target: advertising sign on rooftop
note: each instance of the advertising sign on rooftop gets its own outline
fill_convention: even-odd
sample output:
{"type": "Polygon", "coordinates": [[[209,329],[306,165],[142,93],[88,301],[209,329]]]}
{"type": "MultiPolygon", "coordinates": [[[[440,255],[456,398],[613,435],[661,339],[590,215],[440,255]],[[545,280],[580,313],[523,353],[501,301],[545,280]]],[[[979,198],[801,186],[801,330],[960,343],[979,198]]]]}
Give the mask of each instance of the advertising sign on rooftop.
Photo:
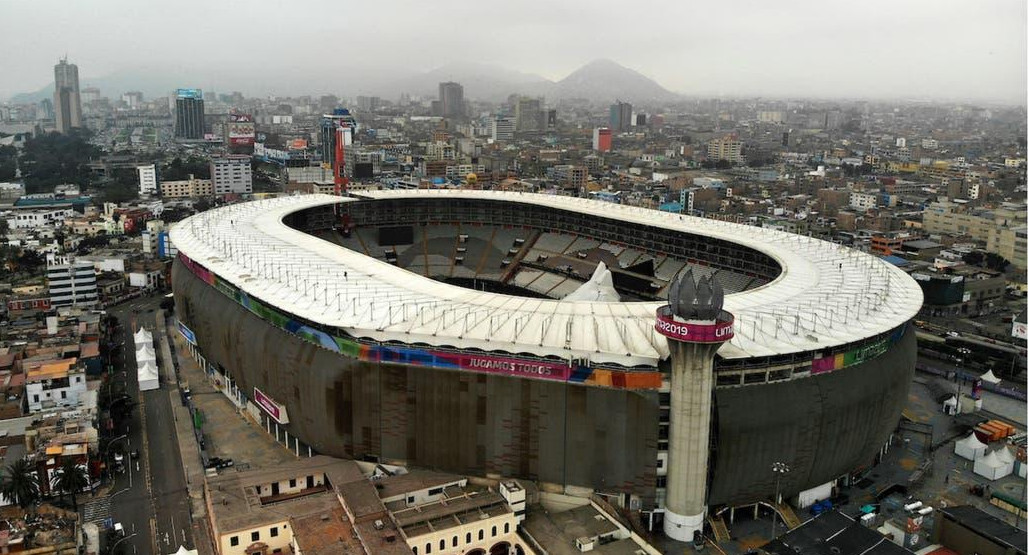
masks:
{"type": "Polygon", "coordinates": [[[203,99],[203,94],[201,89],[183,89],[179,88],[176,92],[178,98],[203,99]]]}

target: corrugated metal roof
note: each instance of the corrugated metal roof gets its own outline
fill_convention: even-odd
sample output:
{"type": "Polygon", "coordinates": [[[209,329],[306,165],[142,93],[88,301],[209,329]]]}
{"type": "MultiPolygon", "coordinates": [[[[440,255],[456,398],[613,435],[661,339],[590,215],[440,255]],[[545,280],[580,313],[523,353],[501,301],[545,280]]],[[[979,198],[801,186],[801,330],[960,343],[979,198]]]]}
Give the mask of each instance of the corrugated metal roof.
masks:
{"type": "MultiPolygon", "coordinates": [[[[288,214],[304,209],[355,200],[327,195],[303,195],[236,204],[198,214],[174,226],[170,236],[180,252],[251,295],[308,320],[342,328],[354,336],[379,340],[574,358],[629,365],[651,364],[669,355],[666,339],[654,332],[656,302],[623,303],[537,299],[481,292],[442,283],[287,227],[282,220],[288,214]]],[[[913,317],[921,306],[922,292],[915,282],[901,270],[872,256],[828,242],[784,232],[585,199],[507,192],[406,190],[361,193],[376,198],[476,198],[533,204],[723,239],[758,250],[775,259],[783,268],[780,276],[762,287],[726,296],[725,308],[736,315],[735,337],[718,351],[720,356],[731,359],[816,351],[865,339],[890,330],[913,317]]]]}

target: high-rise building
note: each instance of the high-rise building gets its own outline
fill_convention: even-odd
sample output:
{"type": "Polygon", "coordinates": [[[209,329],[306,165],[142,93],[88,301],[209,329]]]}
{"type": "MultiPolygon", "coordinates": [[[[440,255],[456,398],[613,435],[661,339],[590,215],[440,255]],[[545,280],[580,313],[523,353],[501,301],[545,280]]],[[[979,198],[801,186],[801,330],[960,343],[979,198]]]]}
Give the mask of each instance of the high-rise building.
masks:
{"type": "Polygon", "coordinates": [[[149,164],[151,165],[139,166],[137,168],[139,187],[139,193],[143,195],[157,194],[158,186],[156,168],[155,164],[149,164]]]}
{"type": "Polygon", "coordinates": [[[743,160],[741,153],[741,148],[742,144],[736,135],[730,134],[723,137],[710,140],[707,146],[707,159],[714,161],[719,161],[724,160],[736,164],[741,164],[743,160]]]}
{"type": "Polygon", "coordinates": [[[515,123],[513,119],[508,117],[497,117],[492,122],[491,136],[493,141],[511,141],[514,137],[515,123]]]}
{"type": "Polygon", "coordinates": [[[38,103],[39,109],[37,113],[37,119],[51,120],[55,118],[54,105],[51,99],[45,98],[38,103]]]}
{"type": "Polygon", "coordinates": [[[437,115],[456,118],[464,116],[464,91],[463,86],[455,82],[444,82],[439,84],[439,111],[437,115]]]}
{"type": "Polygon", "coordinates": [[[321,155],[322,162],[331,166],[335,163],[335,158],[337,129],[341,127],[347,127],[351,129],[350,134],[351,139],[355,135],[357,127],[357,123],[354,117],[350,113],[348,109],[342,108],[335,108],[331,114],[324,114],[321,118],[319,132],[321,155]]]}
{"type": "Polygon", "coordinates": [[[79,261],[66,257],[58,257],[48,262],[47,271],[47,281],[52,307],[75,305],[80,306],[96,305],[98,299],[96,280],[96,273],[93,263],[88,261],[79,261]]]}
{"type": "Polygon", "coordinates": [[[122,101],[131,109],[135,109],[140,108],[143,102],[143,93],[136,91],[127,92],[122,95],[122,101]]]}
{"type": "Polygon", "coordinates": [[[622,132],[630,128],[631,124],[632,110],[632,105],[618,100],[610,106],[610,127],[613,131],[622,132]]]}
{"type": "Polygon", "coordinates": [[[609,152],[612,148],[612,133],[610,128],[601,127],[599,128],[595,128],[593,132],[593,150],[601,152],[609,152]]]}
{"type": "Polygon", "coordinates": [[[515,105],[515,124],[517,132],[526,132],[539,131],[543,126],[543,119],[544,115],[542,109],[541,102],[538,98],[519,97],[515,105]]]}
{"type": "Polygon", "coordinates": [[[252,192],[252,178],[251,157],[246,155],[229,155],[225,156],[212,158],[210,166],[211,179],[215,195],[232,194],[230,193],[245,194],[252,192]]]}
{"type": "Polygon", "coordinates": [[[66,59],[62,59],[54,68],[55,78],[55,87],[53,105],[55,115],[57,132],[67,133],[73,128],[82,126],[82,112],[77,64],[68,64],[66,59]]]}
{"type": "Polygon", "coordinates": [[[204,103],[202,89],[177,89],[175,97],[175,138],[194,140],[204,139],[204,103]]]}
{"type": "Polygon", "coordinates": [[[374,96],[357,96],[357,103],[358,109],[361,113],[372,112],[381,107],[381,101],[380,97],[374,96]]]}

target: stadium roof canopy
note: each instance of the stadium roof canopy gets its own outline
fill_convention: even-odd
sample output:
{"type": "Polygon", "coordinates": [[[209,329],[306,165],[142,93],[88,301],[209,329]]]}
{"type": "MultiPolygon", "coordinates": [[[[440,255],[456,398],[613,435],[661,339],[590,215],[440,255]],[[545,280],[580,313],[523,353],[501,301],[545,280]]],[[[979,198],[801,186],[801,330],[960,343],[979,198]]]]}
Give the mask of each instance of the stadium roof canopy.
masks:
{"type": "MultiPolygon", "coordinates": [[[[538,299],[477,291],[436,281],[288,227],[282,222],[287,213],[356,199],[326,195],[302,195],[235,204],[201,213],[174,226],[170,236],[179,251],[254,297],[308,320],[341,328],[357,338],[568,358],[586,358],[597,364],[652,365],[670,354],[665,338],[654,331],[656,302],[609,302],[538,299]]],[[[477,198],[538,205],[723,239],[758,250],[774,258],[783,267],[780,276],[764,286],[726,296],[724,308],[735,315],[735,337],[720,348],[718,355],[730,359],[819,351],[885,333],[913,317],[922,304],[920,287],[901,270],[870,255],[824,241],[778,231],[579,198],[506,192],[409,190],[362,192],[363,196],[377,199],[416,198],[477,198]]]]}

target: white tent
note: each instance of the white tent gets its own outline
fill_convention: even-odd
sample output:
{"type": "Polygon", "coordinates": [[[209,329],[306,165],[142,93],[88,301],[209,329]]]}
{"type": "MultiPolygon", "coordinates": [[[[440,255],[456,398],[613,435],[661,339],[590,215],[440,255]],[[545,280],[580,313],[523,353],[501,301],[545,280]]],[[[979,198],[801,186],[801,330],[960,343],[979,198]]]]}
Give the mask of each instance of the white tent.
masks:
{"type": "Polygon", "coordinates": [[[955,442],[955,454],[963,458],[974,461],[982,457],[986,453],[987,445],[979,440],[973,431],[969,436],[955,442]]]}
{"type": "Polygon", "coordinates": [[[999,459],[995,451],[988,453],[983,457],[976,460],[974,464],[974,473],[991,480],[996,480],[1009,474],[1010,468],[999,459]]]}
{"type": "Polygon", "coordinates": [[[564,298],[565,301],[586,301],[619,302],[620,296],[613,285],[612,274],[607,268],[605,264],[601,261],[597,266],[590,279],[564,298]]]}
{"type": "Polygon", "coordinates": [[[176,552],[170,555],[197,555],[199,550],[189,550],[184,547],[185,546],[181,546],[176,552]]]}
{"type": "Polygon", "coordinates": [[[137,346],[144,344],[152,344],[153,338],[151,332],[150,332],[144,328],[140,328],[139,331],[134,334],[134,340],[137,346]]]}
{"type": "Polygon", "coordinates": [[[156,359],[155,352],[152,346],[148,344],[140,345],[136,352],[136,358],[137,364],[144,361],[148,360],[155,361],[156,359]]]}
{"type": "Polygon", "coordinates": [[[984,382],[995,384],[1000,382],[1002,380],[996,376],[990,369],[989,371],[982,375],[981,378],[984,382]]]}
{"type": "Polygon", "coordinates": [[[159,388],[159,372],[155,361],[150,360],[139,363],[137,373],[138,383],[140,391],[154,390],[159,388]]]}
{"type": "Polygon", "coordinates": [[[1011,474],[1014,469],[1014,463],[1016,459],[1014,455],[1007,446],[1003,446],[998,448],[994,451],[997,455],[997,459],[1003,463],[1006,467],[1004,474],[1005,475],[1011,474]]]}

